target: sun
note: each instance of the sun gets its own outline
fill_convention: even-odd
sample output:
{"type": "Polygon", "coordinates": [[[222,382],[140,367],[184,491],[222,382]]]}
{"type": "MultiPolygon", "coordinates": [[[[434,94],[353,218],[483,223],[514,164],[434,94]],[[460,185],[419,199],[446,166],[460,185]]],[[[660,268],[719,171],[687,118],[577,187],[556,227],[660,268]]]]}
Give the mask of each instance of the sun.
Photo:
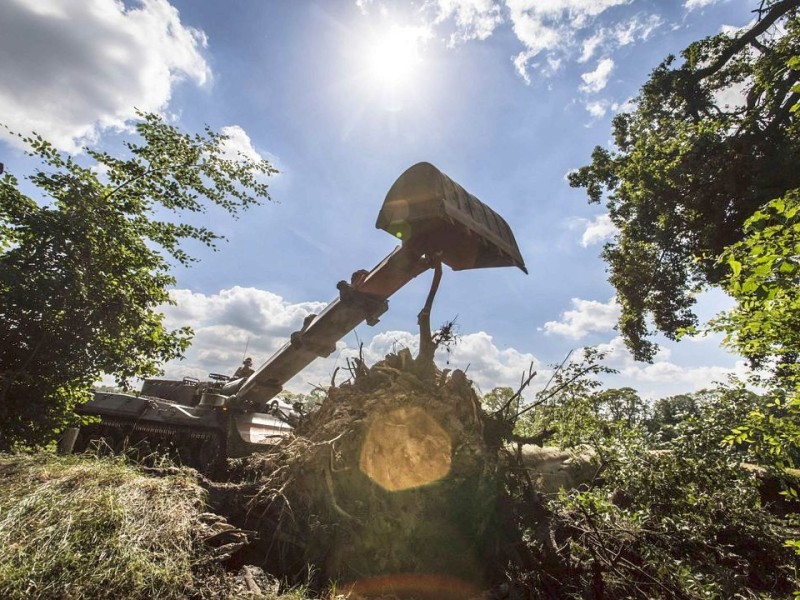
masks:
{"type": "Polygon", "coordinates": [[[411,83],[422,65],[422,57],[421,48],[428,36],[427,32],[422,28],[393,26],[382,35],[375,37],[364,49],[364,55],[367,65],[370,80],[383,87],[396,88],[403,87],[411,83]]]}

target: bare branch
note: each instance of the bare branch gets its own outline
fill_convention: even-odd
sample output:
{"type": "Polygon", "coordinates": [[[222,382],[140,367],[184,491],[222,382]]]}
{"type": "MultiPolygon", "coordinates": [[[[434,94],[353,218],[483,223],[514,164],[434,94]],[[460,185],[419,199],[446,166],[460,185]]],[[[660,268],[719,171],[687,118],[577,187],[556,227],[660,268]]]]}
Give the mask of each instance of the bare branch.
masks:
{"type": "Polygon", "coordinates": [[[752,28],[731,43],[712,64],[691,74],[694,81],[699,81],[717,72],[734,56],[746,46],[753,43],[778,20],[790,11],[800,7],[800,0],[782,0],[773,5],[763,14],[763,5],[758,11],[761,18],[752,28]]]}
{"type": "Polygon", "coordinates": [[[495,411],[495,415],[504,413],[514,401],[521,397],[522,392],[529,386],[533,379],[537,375],[537,371],[533,371],[533,361],[529,367],[527,374],[523,372],[520,385],[516,392],[510,397],[502,407],[495,411]]]}

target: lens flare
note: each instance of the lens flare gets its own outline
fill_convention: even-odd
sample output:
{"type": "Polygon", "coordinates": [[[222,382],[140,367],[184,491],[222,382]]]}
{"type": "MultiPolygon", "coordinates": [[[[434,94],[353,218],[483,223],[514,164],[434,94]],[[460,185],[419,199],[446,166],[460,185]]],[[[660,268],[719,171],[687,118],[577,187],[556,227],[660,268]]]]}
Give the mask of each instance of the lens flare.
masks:
{"type": "Polygon", "coordinates": [[[387,491],[398,491],[420,487],[442,479],[450,472],[452,457],[452,441],[447,432],[423,408],[415,406],[400,408],[376,417],[371,425],[361,448],[359,467],[362,472],[387,491]]]}

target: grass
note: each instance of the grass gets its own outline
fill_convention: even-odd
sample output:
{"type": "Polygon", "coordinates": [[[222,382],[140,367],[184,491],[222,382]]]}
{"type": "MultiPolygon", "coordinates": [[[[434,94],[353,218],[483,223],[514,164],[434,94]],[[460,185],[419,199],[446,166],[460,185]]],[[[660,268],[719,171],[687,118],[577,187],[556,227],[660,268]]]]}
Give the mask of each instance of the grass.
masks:
{"type": "MultiPolygon", "coordinates": [[[[205,494],[190,470],[174,470],[170,475],[150,476],[123,458],[82,455],[58,456],[48,453],[28,454],[0,455],[0,598],[5,600],[52,599],[190,599],[197,600],[248,598],[234,573],[227,573],[209,557],[209,550],[203,545],[201,515],[206,511],[205,494]]],[[[301,587],[278,594],[266,591],[261,600],[310,600],[309,592],[301,587]]],[[[326,594],[326,598],[340,598],[335,594],[326,594]]]]}
{"type": "Polygon", "coordinates": [[[195,536],[197,517],[204,507],[204,492],[187,476],[147,477],[121,459],[74,456],[59,457],[48,454],[0,456],[0,598],[182,598],[199,592],[196,569],[200,557],[195,536]]]}

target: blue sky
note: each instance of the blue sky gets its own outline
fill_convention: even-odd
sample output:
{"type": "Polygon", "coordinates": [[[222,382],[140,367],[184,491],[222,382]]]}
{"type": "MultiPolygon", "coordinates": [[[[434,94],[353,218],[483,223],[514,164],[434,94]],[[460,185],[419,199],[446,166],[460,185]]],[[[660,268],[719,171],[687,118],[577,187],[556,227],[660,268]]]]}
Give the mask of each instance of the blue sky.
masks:
{"type": "MultiPolygon", "coordinates": [[[[462,341],[438,362],[466,368],[484,392],[496,385],[513,385],[532,361],[545,382],[549,367],[573,348],[598,344],[611,351],[608,363],[622,371],[609,385],[630,385],[649,397],[697,389],[742,368],[739,360],[719,348],[719,337],[665,344],[653,365],[634,364],[613,329],[616,309],[599,251],[613,233],[602,206],[588,205],[584,193],[567,186],[565,173],[588,162],[594,145],[610,145],[612,116],[628,107],[654,66],[695,39],[749,23],[755,3],[739,0],[648,1],[644,0],[429,0],[422,2],[384,2],[380,0],[258,1],[141,0],[122,3],[111,0],[3,0],[0,7],[0,119],[16,131],[37,131],[73,153],[86,144],[118,149],[137,107],[160,112],[186,130],[199,130],[205,123],[230,134],[233,147],[270,159],[282,171],[271,180],[272,200],[234,220],[211,210],[203,219],[229,238],[215,253],[198,249],[199,264],[177,269],[176,306],[165,308],[171,326],[193,325],[197,339],[185,360],[166,366],[170,376],[233,371],[245,351],[260,365],[312,313],[336,296],[335,284],[355,270],[375,266],[396,243],[373,224],[390,184],[411,164],[430,161],[502,215],[514,230],[530,274],[511,268],[446,273],[434,307],[433,324],[456,317],[462,341]]],[[[416,315],[425,299],[431,275],[423,275],[392,298],[389,311],[375,328],[362,326],[342,340],[339,351],[294,379],[289,387],[298,392],[329,381],[332,370],[363,341],[368,359],[375,360],[398,345],[415,345],[416,315]]],[[[19,175],[30,167],[18,148],[0,140],[0,161],[19,175]]],[[[720,292],[703,295],[697,310],[707,318],[728,304],[720,292]]]]}

